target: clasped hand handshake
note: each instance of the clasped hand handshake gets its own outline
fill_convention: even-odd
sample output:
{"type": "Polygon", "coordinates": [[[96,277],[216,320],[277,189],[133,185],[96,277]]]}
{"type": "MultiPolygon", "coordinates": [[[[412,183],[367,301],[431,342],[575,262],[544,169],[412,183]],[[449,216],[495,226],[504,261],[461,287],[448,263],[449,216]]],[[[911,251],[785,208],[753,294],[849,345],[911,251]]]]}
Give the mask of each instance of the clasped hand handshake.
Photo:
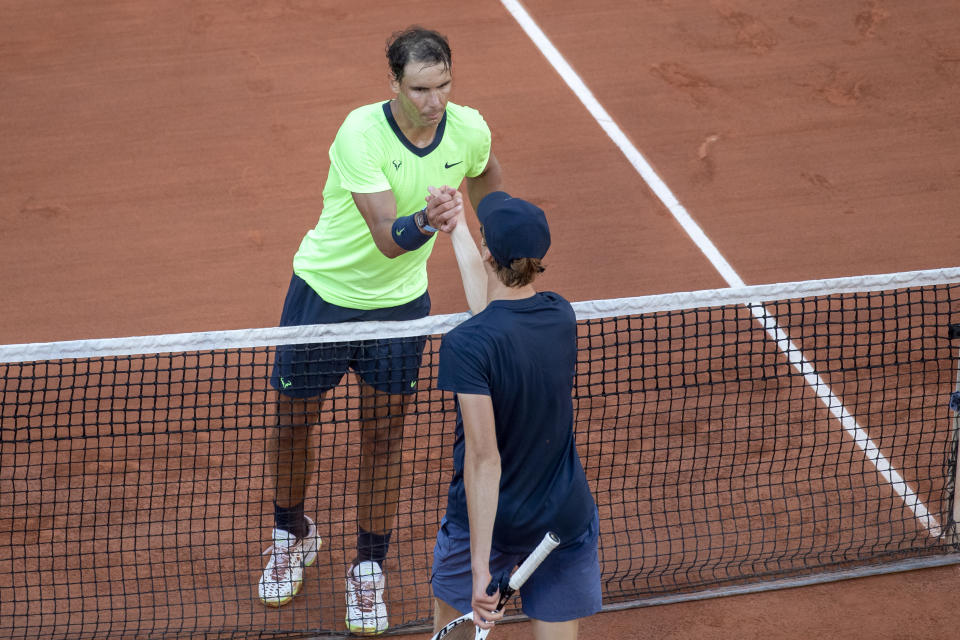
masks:
{"type": "Polygon", "coordinates": [[[456,226],[464,214],[462,194],[455,188],[446,185],[439,187],[428,187],[429,194],[426,198],[426,214],[429,225],[445,233],[450,233],[456,226]]]}

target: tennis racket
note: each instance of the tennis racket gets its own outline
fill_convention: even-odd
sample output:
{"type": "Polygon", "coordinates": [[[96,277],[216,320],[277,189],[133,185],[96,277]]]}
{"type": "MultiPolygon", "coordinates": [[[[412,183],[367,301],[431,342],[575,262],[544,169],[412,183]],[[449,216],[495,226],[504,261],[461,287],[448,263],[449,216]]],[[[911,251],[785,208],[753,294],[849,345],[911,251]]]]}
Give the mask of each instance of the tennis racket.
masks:
{"type": "MultiPolygon", "coordinates": [[[[543,561],[550,552],[558,546],[560,540],[554,533],[548,532],[543,539],[533,551],[510,577],[508,585],[502,589],[496,610],[500,611],[510,598],[526,581],[532,573],[543,561]]],[[[473,621],[473,612],[471,611],[447,624],[434,635],[432,640],[485,640],[490,630],[477,627],[473,621]]]]}

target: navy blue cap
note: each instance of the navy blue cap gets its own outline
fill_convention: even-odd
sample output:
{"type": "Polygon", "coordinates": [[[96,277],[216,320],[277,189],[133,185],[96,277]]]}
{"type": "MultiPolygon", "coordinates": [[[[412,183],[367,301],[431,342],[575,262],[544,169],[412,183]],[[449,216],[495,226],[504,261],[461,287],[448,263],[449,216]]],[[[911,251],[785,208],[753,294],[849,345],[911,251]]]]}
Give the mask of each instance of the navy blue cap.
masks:
{"type": "Polygon", "coordinates": [[[477,208],[478,219],[483,226],[483,233],[487,248],[500,265],[508,267],[515,260],[525,258],[543,258],[550,245],[550,232],[544,212],[537,206],[525,200],[512,197],[501,190],[487,195],[482,199],[477,208]]]}

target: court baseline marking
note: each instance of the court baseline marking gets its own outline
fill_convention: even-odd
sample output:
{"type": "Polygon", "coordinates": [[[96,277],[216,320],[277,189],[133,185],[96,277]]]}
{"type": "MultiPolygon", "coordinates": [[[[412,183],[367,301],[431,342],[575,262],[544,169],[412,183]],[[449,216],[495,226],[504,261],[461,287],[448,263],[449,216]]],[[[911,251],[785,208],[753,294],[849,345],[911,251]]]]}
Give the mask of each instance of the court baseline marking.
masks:
{"type": "MultiPolygon", "coordinates": [[[[744,287],[744,282],[643,156],[614,121],[583,81],[523,7],[517,0],[500,0],[502,4],[554,68],[651,189],[727,283],[730,287],[744,287]]],[[[897,494],[931,537],[939,538],[942,532],[940,524],[899,473],[889,462],[864,429],[846,408],[819,374],[762,304],[749,305],[750,311],[787,359],[791,366],[800,373],[819,399],[840,423],[846,433],[863,452],[866,458],[897,494]]]]}

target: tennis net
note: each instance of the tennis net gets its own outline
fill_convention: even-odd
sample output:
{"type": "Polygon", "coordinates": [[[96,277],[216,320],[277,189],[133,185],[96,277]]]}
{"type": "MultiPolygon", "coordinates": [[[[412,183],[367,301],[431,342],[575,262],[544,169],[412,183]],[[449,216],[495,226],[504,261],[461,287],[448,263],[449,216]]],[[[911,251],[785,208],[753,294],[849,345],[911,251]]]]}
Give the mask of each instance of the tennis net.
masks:
{"type": "MultiPolygon", "coordinates": [[[[575,303],[579,326],[579,365],[574,396],[578,448],[599,507],[605,607],[618,608],[834,576],[928,558],[932,563],[959,562],[954,519],[957,432],[958,374],[960,268],[575,303]]],[[[355,376],[347,375],[325,404],[310,445],[316,464],[305,505],[324,539],[316,565],[305,570],[303,591],[289,604],[276,610],[261,605],[256,593],[273,522],[272,483],[267,462],[277,416],[269,378],[277,345],[427,337],[417,391],[404,425],[399,510],[386,569],[392,633],[425,630],[431,620],[430,562],[452,467],[454,399],[433,388],[441,336],[467,317],[460,313],[405,323],[364,323],[0,346],[0,635],[13,638],[190,637],[226,638],[343,635],[345,571],[354,553],[357,513],[360,390],[355,376]]]]}

